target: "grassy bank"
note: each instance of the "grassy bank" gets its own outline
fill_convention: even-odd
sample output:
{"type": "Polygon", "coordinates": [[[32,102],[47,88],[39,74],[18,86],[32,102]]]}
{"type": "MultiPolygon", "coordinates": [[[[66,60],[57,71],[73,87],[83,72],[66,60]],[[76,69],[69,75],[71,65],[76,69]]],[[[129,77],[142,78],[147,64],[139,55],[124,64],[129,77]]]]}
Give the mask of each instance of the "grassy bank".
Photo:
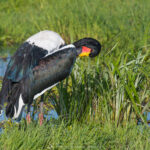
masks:
{"type": "Polygon", "coordinates": [[[91,145],[97,150],[99,146],[102,149],[148,149],[149,143],[148,129],[143,129],[142,132],[137,129],[136,123],[139,118],[146,124],[146,117],[142,113],[150,111],[150,106],[149,102],[150,98],[150,32],[150,4],[149,0],[136,0],[132,1],[128,0],[124,1],[120,0],[108,0],[106,1],[100,0],[38,0],[34,1],[30,0],[1,0],[0,5],[0,51],[1,55],[7,55],[8,50],[12,54],[20,44],[30,36],[35,33],[46,29],[56,31],[65,39],[67,44],[83,37],[93,37],[100,41],[102,45],[102,49],[101,53],[97,58],[93,59],[84,58],[77,61],[69,78],[45,95],[45,99],[48,103],[49,98],[54,101],[54,106],[60,117],[67,121],[69,120],[70,126],[62,123],[53,126],[49,123],[41,127],[33,124],[24,131],[24,123],[19,131],[15,124],[12,128],[7,127],[4,133],[0,138],[0,148],[5,149],[18,149],[19,146],[23,149],[36,149],[36,147],[48,149],[62,149],[62,146],[67,146],[76,149],[80,148],[83,149],[91,145]],[[6,136],[9,137],[7,141],[6,136]],[[87,124],[84,123],[86,120],[87,124]]]}
{"type": "Polygon", "coordinates": [[[19,128],[14,125],[6,130],[0,137],[0,149],[21,150],[30,149],[34,150],[39,149],[99,149],[103,150],[110,149],[115,149],[113,150],[120,149],[118,150],[128,149],[132,150],[133,149],[148,150],[150,145],[149,140],[149,136],[150,130],[146,129],[142,127],[133,125],[129,125],[122,127],[116,127],[112,123],[106,124],[102,126],[97,122],[90,123],[86,124],[84,123],[80,124],[78,123],[74,123],[71,125],[67,125],[61,121],[61,123],[55,122],[55,125],[51,123],[46,123],[41,127],[38,125],[33,123],[26,128],[24,124],[21,124],[19,128]]]}

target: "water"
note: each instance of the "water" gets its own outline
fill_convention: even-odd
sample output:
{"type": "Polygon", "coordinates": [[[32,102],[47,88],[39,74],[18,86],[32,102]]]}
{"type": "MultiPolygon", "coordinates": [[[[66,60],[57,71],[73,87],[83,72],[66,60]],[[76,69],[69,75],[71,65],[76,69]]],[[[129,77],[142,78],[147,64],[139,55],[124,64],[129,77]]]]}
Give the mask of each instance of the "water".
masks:
{"type": "Polygon", "coordinates": [[[6,58],[0,58],[0,77],[3,77],[5,73],[7,66],[8,63],[11,57],[9,56],[6,58]]]}
{"type": "MultiPolygon", "coordinates": [[[[48,111],[45,115],[44,113],[44,118],[47,120],[51,120],[49,119],[53,118],[57,119],[58,117],[57,112],[55,110],[52,110],[48,111]]],[[[32,120],[37,120],[38,119],[39,111],[35,111],[37,112],[33,115],[34,109],[31,105],[30,111],[31,117],[34,119],[32,120]]],[[[6,116],[4,111],[2,111],[2,113],[0,115],[0,122],[8,120],[8,118],[6,116]]],[[[25,119],[27,114],[26,111],[26,109],[25,109],[22,114],[22,118],[24,118],[25,119]]],[[[18,122],[20,121],[16,121],[12,119],[13,122],[18,122]]]]}
{"type": "MultiPolygon", "coordinates": [[[[7,67],[7,65],[11,57],[9,56],[6,58],[0,58],[0,77],[1,79],[4,75],[7,67]]],[[[52,118],[58,119],[58,116],[55,110],[51,110],[46,113],[48,114],[44,114],[44,118],[47,120],[50,120],[52,118]]],[[[38,112],[33,115],[32,115],[34,110],[32,106],[31,107],[30,111],[31,109],[31,116],[34,116],[33,119],[36,120],[38,119],[38,116],[39,112],[38,112]]],[[[8,119],[5,115],[4,110],[1,115],[0,113],[0,122],[1,122],[8,119]]],[[[26,110],[24,110],[22,116],[22,118],[26,118],[26,110]]],[[[0,129],[0,133],[2,131],[1,127],[0,129]]]]}

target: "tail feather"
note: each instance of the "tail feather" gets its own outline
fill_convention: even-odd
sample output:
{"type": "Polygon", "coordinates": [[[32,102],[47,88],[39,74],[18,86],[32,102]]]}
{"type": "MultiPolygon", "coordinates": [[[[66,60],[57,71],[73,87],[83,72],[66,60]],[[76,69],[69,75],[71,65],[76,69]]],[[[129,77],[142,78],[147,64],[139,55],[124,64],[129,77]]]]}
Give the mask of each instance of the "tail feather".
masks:
{"type": "Polygon", "coordinates": [[[4,103],[7,102],[7,97],[8,93],[7,95],[9,88],[8,90],[9,85],[8,87],[9,84],[9,81],[5,80],[5,77],[3,80],[2,87],[0,93],[0,111],[1,113],[4,108],[4,103]]]}
{"type": "Polygon", "coordinates": [[[12,84],[10,80],[6,79],[3,80],[2,88],[0,94],[0,103],[1,107],[5,105],[3,104],[6,102],[8,102],[9,93],[12,87],[12,84]]]}
{"type": "Polygon", "coordinates": [[[18,111],[19,103],[19,99],[21,92],[21,84],[20,83],[16,83],[14,84],[13,85],[11,91],[9,93],[8,100],[7,98],[8,103],[7,101],[6,112],[6,116],[12,118],[14,114],[14,104],[16,108],[18,111]]]}
{"type": "Polygon", "coordinates": [[[16,109],[18,109],[19,97],[21,93],[21,83],[19,82],[12,82],[11,80],[4,77],[2,85],[2,88],[0,92],[0,113],[4,108],[5,107],[6,107],[6,115],[7,117],[11,117],[12,118],[14,114],[14,104],[16,107],[16,109]],[[6,106],[5,106],[5,102],[8,105],[6,106]]]}

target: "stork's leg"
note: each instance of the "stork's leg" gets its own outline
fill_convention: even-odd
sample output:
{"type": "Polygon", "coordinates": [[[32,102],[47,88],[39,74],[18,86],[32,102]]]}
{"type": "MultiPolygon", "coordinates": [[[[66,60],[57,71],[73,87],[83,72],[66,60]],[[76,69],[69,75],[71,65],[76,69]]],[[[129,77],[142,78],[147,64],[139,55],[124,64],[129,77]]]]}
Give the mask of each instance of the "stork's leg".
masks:
{"type": "Polygon", "coordinates": [[[43,123],[44,118],[43,115],[43,105],[44,93],[41,97],[40,108],[39,119],[40,127],[43,123]]]}
{"type": "Polygon", "coordinates": [[[30,124],[31,120],[30,113],[30,105],[28,105],[27,108],[27,115],[26,116],[27,124],[30,124]]]}

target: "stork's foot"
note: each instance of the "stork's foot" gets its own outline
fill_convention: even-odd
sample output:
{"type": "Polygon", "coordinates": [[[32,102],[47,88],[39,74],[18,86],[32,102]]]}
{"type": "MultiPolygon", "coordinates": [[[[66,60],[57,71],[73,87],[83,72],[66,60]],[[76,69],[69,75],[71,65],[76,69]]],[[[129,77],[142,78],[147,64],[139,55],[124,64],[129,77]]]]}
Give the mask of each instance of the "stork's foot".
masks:
{"type": "Polygon", "coordinates": [[[43,123],[44,117],[43,118],[43,113],[39,113],[39,119],[40,127],[43,123]]]}
{"type": "Polygon", "coordinates": [[[27,123],[28,124],[32,123],[31,122],[31,119],[30,114],[29,112],[26,117],[27,123]]]}

